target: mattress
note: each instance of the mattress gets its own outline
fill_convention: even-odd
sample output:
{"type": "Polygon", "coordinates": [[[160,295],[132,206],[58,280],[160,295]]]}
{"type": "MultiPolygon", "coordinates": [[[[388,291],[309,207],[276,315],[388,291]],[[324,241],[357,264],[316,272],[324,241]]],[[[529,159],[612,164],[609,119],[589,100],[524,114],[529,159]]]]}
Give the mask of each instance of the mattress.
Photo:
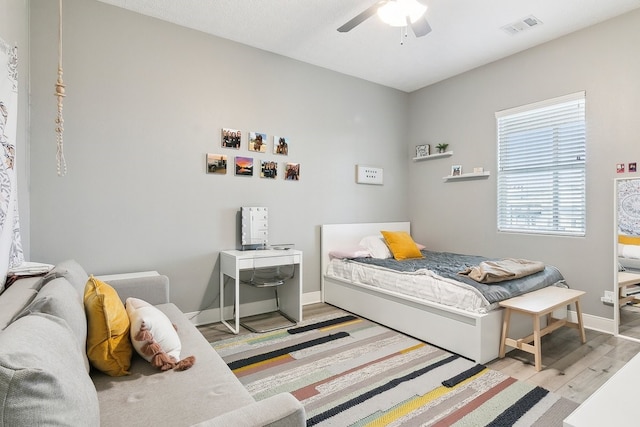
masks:
{"type": "Polygon", "coordinates": [[[398,272],[388,268],[360,263],[351,260],[341,259],[332,259],[328,265],[327,276],[358,284],[364,284],[420,299],[437,303],[480,314],[486,313],[498,307],[497,303],[489,303],[478,290],[467,284],[439,276],[428,270],[422,270],[415,272],[398,272]]]}
{"type": "Polygon", "coordinates": [[[333,259],[328,266],[327,275],[353,283],[368,285],[397,293],[479,314],[483,314],[498,307],[500,301],[552,285],[567,286],[560,272],[554,266],[545,266],[543,271],[520,278],[495,284],[478,283],[467,276],[457,274],[468,267],[488,258],[443,252],[423,251],[424,258],[411,260],[397,261],[392,259],[382,260],[371,258],[347,259],[333,259]]]}

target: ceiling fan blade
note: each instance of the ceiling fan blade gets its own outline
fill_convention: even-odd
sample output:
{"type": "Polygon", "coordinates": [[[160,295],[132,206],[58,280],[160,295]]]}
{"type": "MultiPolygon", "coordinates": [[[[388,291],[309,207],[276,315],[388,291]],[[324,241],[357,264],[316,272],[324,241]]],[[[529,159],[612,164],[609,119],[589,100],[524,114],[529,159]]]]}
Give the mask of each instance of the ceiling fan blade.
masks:
{"type": "Polygon", "coordinates": [[[339,32],[347,32],[354,28],[375,14],[380,6],[387,2],[387,0],[380,0],[361,13],[356,16],[343,25],[336,30],[339,32]]]}
{"type": "Polygon", "coordinates": [[[423,16],[417,20],[413,23],[411,23],[411,26],[414,33],[416,37],[421,37],[426,35],[432,31],[432,29],[428,22],[424,16],[423,16]]]}

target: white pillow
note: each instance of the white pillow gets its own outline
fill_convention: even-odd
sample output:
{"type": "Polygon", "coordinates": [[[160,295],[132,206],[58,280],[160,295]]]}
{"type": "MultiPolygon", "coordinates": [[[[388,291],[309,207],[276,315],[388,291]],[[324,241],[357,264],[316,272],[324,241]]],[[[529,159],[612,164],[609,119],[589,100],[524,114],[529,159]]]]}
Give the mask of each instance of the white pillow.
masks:
{"type": "Polygon", "coordinates": [[[153,355],[145,354],[143,347],[149,342],[146,340],[136,340],[136,336],[140,332],[143,322],[147,330],[152,336],[154,341],[159,344],[163,351],[175,359],[176,364],[180,359],[181,343],[178,335],[173,325],[167,316],[158,309],[145,301],[135,298],[128,298],[126,301],[126,310],[131,322],[130,331],[131,341],[134,348],[141,357],[150,362],[153,355]]]}
{"type": "Polygon", "coordinates": [[[384,240],[382,236],[367,236],[360,241],[359,245],[367,249],[371,254],[371,258],[383,259],[392,258],[392,254],[384,240]]]}
{"type": "Polygon", "coordinates": [[[366,257],[371,257],[370,251],[365,248],[361,246],[356,246],[358,247],[344,248],[334,250],[329,252],[330,260],[335,258],[340,259],[348,259],[366,257]]]}
{"type": "Polygon", "coordinates": [[[626,258],[636,259],[640,259],[640,246],[636,245],[618,244],[618,256],[626,258]]]}

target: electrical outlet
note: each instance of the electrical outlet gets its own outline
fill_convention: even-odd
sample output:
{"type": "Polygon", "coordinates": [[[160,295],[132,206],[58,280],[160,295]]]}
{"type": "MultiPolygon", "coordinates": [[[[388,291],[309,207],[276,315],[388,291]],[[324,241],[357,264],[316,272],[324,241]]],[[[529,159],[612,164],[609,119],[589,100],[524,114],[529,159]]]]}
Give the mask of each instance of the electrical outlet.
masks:
{"type": "Polygon", "coordinates": [[[383,168],[369,166],[357,165],[356,176],[356,182],[360,184],[364,184],[383,185],[383,168]]]}
{"type": "Polygon", "coordinates": [[[606,304],[613,304],[614,292],[612,291],[604,291],[604,295],[605,296],[601,297],[601,302],[605,303],[606,304]]]}

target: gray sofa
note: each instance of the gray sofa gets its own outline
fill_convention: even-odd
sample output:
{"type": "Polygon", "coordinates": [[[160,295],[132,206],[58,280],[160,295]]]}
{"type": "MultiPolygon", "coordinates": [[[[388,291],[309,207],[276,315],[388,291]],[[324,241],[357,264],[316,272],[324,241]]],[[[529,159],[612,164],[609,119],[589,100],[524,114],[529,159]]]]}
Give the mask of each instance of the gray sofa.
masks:
{"type": "Polygon", "coordinates": [[[89,367],[85,351],[87,327],[82,297],[88,275],[74,260],[58,264],[45,278],[27,278],[16,281],[0,295],[0,425],[13,426],[55,425],[102,426],[144,425],[181,426],[305,426],[304,408],[291,394],[284,393],[256,402],[210,345],[179,309],[169,302],[169,280],[161,275],[105,281],[117,290],[120,298],[137,297],[157,306],[176,325],[182,345],[182,357],[195,355],[195,365],[187,371],[158,371],[134,352],[129,376],[111,377],[89,367]]]}

